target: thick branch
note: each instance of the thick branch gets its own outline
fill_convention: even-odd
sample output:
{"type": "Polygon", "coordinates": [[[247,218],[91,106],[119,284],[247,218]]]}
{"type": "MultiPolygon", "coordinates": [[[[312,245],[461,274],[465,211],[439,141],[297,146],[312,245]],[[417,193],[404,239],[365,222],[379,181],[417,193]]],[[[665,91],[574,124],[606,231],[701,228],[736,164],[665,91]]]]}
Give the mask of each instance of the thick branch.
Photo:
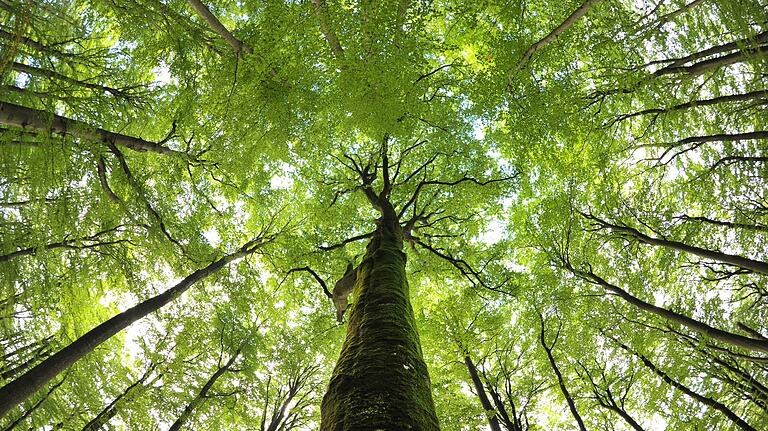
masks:
{"type": "Polygon", "coordinates": [[[689,55],[678,59],[663,60],[660,62],[666,62],[671,61],[672,63],[668,66],[662,69],[673,68],[681,66],[687,63],[713,55],[734,51],[745,47],[758,46],[768,43],[768,31],[758,34],[751,38],[747,38],[732,42],[712,47],[689,55]]]}
{"type": "Polygon", "coordinates": [[[737,63],[744,62],[750,56],[754,56],[758,57],[768,53],[768,46],[762,46],[758,47],[734,52],[733,53],[697,62],[689,66],[681,66],[675,65],[677,62],[672,65],[665,67],[653,72],[653,75],[658,76],[677,74],[697,75],[705,72],[711,70],[737,63]]]}
{"type": "Polygon", "coordinates": [[[99,180],[101,186],[107,196],[111,202],[118,203],[122,202],[120,198],[115,194],[109,185],[107,175],[105,162],[104,157],[100,155],[97,161],[97,173],[99,180]]]}

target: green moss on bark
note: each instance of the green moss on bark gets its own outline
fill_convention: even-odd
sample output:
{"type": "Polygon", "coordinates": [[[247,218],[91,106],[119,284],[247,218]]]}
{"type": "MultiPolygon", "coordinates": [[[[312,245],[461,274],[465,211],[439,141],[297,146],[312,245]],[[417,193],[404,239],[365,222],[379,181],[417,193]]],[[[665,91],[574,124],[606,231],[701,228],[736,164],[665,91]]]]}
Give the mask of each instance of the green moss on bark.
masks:
{"type": "Polygon", "coordinates": [[[399,227],[382,223],[368,245],[366,254],[359,268],[345,342],[322,403],[321,416],[321,431],[373,430],[410,430],[431,431],[439,429],[432,400],[430,379],[424,361],[411,304],[405,270],[406,257],[403,251],[402,232],[399,227]]]}

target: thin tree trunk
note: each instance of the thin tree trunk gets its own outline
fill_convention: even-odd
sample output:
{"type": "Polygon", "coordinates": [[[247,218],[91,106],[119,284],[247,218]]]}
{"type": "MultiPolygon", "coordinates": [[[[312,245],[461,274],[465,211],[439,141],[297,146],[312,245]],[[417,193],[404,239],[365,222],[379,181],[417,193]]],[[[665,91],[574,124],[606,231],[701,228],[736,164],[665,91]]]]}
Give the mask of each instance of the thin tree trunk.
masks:
{"type": "Polygon", "coordinates": [[[756,35],[752,38],[748,38],[712,47],[689,55],[678,59],[668,60],[673,62],[663,69],[678,67],[690,62],[710,56],[729,52],[751,46],[759,46],[768,43],[768,31],[756,35]]]}
{"type": "Polygon", "coordinates": [[[645,431],[625,410],[617,405],[613,404],[606,404],[600,403],[604,407],[615,412],[621,417],[636,431],[645,431]]]}
{"type": "Polygon", "coordinates": [[[150,298],[102,323],[15,380],[0,388],[0,417],[4,416],[14,407],[24,401],[56,376],[107,340],[136,321],[154,312],[178,297],[196,283],[215,273],[229,263],[252,253],[269,241],[262,238],[258,238],[247,243],[235,252],[224,256],[205,267],[194,272],[173,287],[160,294],[150,298]]]}
{"type": "Polygon", "coordinates": [[[165,155],[173,155],[190,158],[186,153],[174,150],[155,142],[147,141],[143,139],[112,132],[99,128],[95,128],[83,122],[42,111],[5,102],[0,102],[0,125],[11,126],[41,132],[70,136],[81,139],[124,147],[139,152],[152,152],[165,155]]]}
{"type": "Polygon", "coordinates": [[[236,54],[240,54],[241,52],[245,52],[249,54],[253,54],[253,49],[236,38],[226,28],[210,11],[206,5],[199,0],[187,0],[187,2],[195,11],[211,28],[215,32],[225,40],[232,48],[236,54]]]}
{"type": "Polygon", "coordinates": [[[135,382],[130,385],[111,402],[97,415],[83,427],[82,431],[97,431],[103,427],[109,420],[117,414],[117,403],[122,399],[128,396],[135,387],[142,385],[155,369],[155,365],[150,365],[146,372],[135,382]]]}
{"type": "Polygon", "coordinates": [[[116,240],[100,242],[96,242],[99,236],[116,230],[118,228],[110,228],[85,237],[60,241],[36,247],[27,247],[0,256],[0,262],[6,262],[15,258],[23,256],[34,255],[40,250],[52,250],[61,248],[73,250],[78,250],[116,244],[124,242],[126,240],[116,240]],[[90,244],[81,244],[84,242],[93,242],[90,244]]]}
{"type": "MultiPolygon", "coordinates": [[[[607,228],[615,232],[626,234],[636,239],[642,243],[655,246],[660,246],[689,253],[704,258],[731,265],[759,273],[768,274],[768,263],[743,257],[737,255],[733,255],[689,245],[676,241],[657,238],[646,235],[634,228],[627,226],[611,224],[600,219],[590,214],[582,213],[584,217],[595,222],[602,227],[607,228]]],[[[764,132],[768,138],[768,132],[764,132]]]]}
{"type": "Polygon", "coordinates": [[[54,71],[16,62],[10,64],[11,69],[30,75],[42,76],[93,90],[103,93],[105,92],[110,94],[116,98],[120,98],[125,100],[129,100],[132,98],[127,90],[110,87],[83,81],[74,79],[70,77],[54,71]]]}
{"type": "Polygon", "coordinates": [[[685,110],[697,107],[714,105],[724,103],[757,100],[762,100],[768,102],[768,90],[759,90],[747,93],[720,96],[708,99],[694,100],[684,103],[679,104],[666,108],[659,108],[647,109],[618,117],[617,121],[621,121],[627,119],[639,116],[651,114],[659,114],[685,110]]]}
{"type": "Polygon", "coordinates": [[[571,27],[582,17],[589,11],[589,9],[599,2],[599,0],[587,0],[578,8],[564,21],[557,27],[544,37],[530,46],[525,52],[514,70],[520,70],[524,68],[534,53],[552,42],[563,33],[571,27]]]}
{"type": "Polygon", "coordinates": [[[199,393],[189,402],[181,414],[168,430],[170,431],[179,431],[188,421],[196,408],[205,401],[208,393],[213,386],[220,377],[227,372],[228,372],[240,354],[240,350],[238,349],[235,354],[231,357],[225,365],[220,367],[208,380],[201,389],[199,393]]]}
{"type": "Polygon", "coordinates": [[[42,53],[49,54],[61,59],[69,59],[76,58],[78,54],[70,53],[65,53],[51,48],[39,42],[24,36],[12,34],[4,30],[0,29],[0,38],[8,40],[13,42],[18,41],[24,45],[42,53]]]}
{"type": "Polygon", "coordinates": [[[684,315],[645,302],[633,296],[626,291],[608,282],[599,276],[591,272],[580,271],[570,268],[573,273],[593,283],[600,285],[608,291],[615,294],[631,304],[644,311],[646,311],[684,326],[694,331],[707,336],[713,339],[738,347],[753,351],[768,352],[768,341],[748,337],[718,329],[684,315]]]}
{"type": "Polygon", "coordinates": [[[701,403],[721,412],[729,419],[740,428],[745,431],[758,431],[747,423],[727,407],[723,404],[709,397],[704,396],[695,392],[683,384],[675,380],[661,370],[646,357],[630,348],[616,339],[611,337],[621,348],[639,358],[644,364],[648,368],[657,375],[664,381],[685,394],[701,403]]]}
{"type": "Polygon", "coordinates": [[[406,257],[403,251],[403,233],[391,204],[385,201],[381,221],[367,247],[367,251],[358,269],[357,279],[353,293],[354,301],[348,323],[346,337],[321,407],[321,431],[361,430],[366,429],[435,431],[439,429],[432,400],[430,379],[423,357],[410,300],[405,270],[406,257]]]}
{"type": "Polygon", "coordinates": [[[489,385],[489,392],[498,413],[498,419],[500,419],[500,424],[508,431],[523,431],[522,425],[518,419],[514,403],[512,399],[508,399],[513,411],[513,418],[510,418],[503,401],[496,389],[489,385]]]}
{"type": "Polygon", "coordinates": [[[557,365],[552,353],[552,349],[554,345],[551,347],[546,344],[544,322],[543,316],[540,315],[541,328],[540,331],[540,342],[547,355],[551,367],[556,375],[560,389],[566,400],[571,413],[578,424],[579,429],[582,431],[586,431],[584,423],[576,407],[575,403],[566,386],[562,375],[557,365]]]}
{"type": "Polygon", "coordinates": [[[653,75],[660,76],[675,74],[680,74],[697,75],[705,72],[711,70],[737,63],[744,62],[750,56],[758,57],[768,53],[768,46],[762,46],[757,48],[738,51],[722,56],[700,61],[689,66],[675,66],[673,65],[665,67],[653,72],[653,75]]]}
{"type": "Polygon", "coordinates": [[[467,354],[464,358],[465,365],[469,373],[482,407],[487,418],[488,418],[490,429],[493,431],[501,431],[499,421],[496,415],[496,411],[488,398],[482,382],[479,376],[475,365],[472,361],[470,356],[467,354]]]}
{"type": "Polygon", "coordinates": [[[706,217],[700,216],[694,217],[686,215],[679,217],[684,220],[697,221],[724,227],[734,228],[757,231],[768,232],[768,226],[733,222],[713,219],[706,217]]]}
{"type": "Polygon", "coordinates": [[[313,4],[315,13],[318,18],[320,29],[326,41],[329,45],[332,53],[338,60],[344,57],[344,51],[335,32],[331,28],[325,12],[326,5],[324,0],[310,0],[313,4]]]}

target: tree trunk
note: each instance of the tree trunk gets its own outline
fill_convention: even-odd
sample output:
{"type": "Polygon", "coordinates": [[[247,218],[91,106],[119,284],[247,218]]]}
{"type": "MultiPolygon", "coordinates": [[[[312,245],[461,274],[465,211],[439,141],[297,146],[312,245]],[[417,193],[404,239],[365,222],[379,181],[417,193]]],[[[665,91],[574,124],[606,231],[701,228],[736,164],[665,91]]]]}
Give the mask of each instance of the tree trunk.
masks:
{"type": "Polygon", "coordinates": [[[543,38],[533,44],[526,50],[521,59],[515,68],[515,70],[521,70],[528,62],[534,53],[552,42],[563,33],[571,27],[591,9],[600,0],[586,0],[570,15],[562,23],[543,38]]]}
{"type": "Polygon", "coordinates": [[[196,408],[206,400],[209,391],[220,377],[230,370],[235,361],[240,356],[240,350],[238,349],[235,354],[231,357],[225,365],[221,366],[217,370],[208,380],[201,389],[199,393],[189,402],[182,413],[167,431],[179,431],[188,421],[196,408]]]}
{"type": "Polygon", "coordinates": [[[634,351],[624,344],[617,340],[613,339],[621,348],[639,358],[644,364],[648,368],[664,381],[690,397],[722,413],[735,424],[744,431],[758,431],[747,423],[727,407],[723,404],[709,397],[704,396],[696,392],[679,382],[673,379],[654,364],[647,358],[638,352],[634,351]]]}
{"type": "Polygon", "coordinates": [[[187,0],[187,2],[195,11],[211,28],[215,32],[225,40],[232,48],[235,52],[235,54],[240,54],[240,52],[245,52],[249,54],[253,54],[253,49],[236,38],[226,28],[210,11],[206,5],[199,0],[187,0]]]}
{"type": "Polygon", "coordinates": [[[576,407],[575,403],[566,386],[562,375],[557,365],[552,353],[552,349],[554,345],[554,341],[552,346],[547,346],[545,338],[545,329],[543,316],[540,316],[541,325],[540,330],[540,342],[546,353],[552,369],[556,376],[562,393],[566,400],[571,413],[577,422],[580,431],[586,431],[586,428],[582,419],[576,407]]]}
{"type": "Polygon", "coordinates": [[[489,386],[489,392],[493,401],[499,416],[500,424],[508,431],[523,431],[523,427],[515,407],[514,400],[508,395],[508,401],[512,409],[513,416],[511,419],[500,395],[493,386],[489,386]]]}
{"type": "Polygon", "coordinates": [[[0,417],[4,416],[13,408],[25,400],[56,376],[107,340],[136,321],[159,309],[178,297],[196,283],[213,274],[232,261],[252,253],[266,242],[258,239],[247,243],[236,252],[224,256],[205,267],[196,271],[171,288],[160,294],[150,298],[102,323],[42,362],[15,380],[0,388],[0,417]]]}
{"type": "Polygon", "coordinates": [[[42,398],[29,408],[19,417],[1,431],[11,431],[22,422],[34,413],[40,405],[47,400],[54,391],[63,384],[67,377],[65,374],[65,377],[60,381],[52,386],[42,398]]]}
{"type": "Polygon", "coordinates": [[[105,408],[83,427],[82,431],[99,431],[110,419],[118,413],[117,404],[120,400],[125,398],[132,392],[134,388],[143,384],[155,369],[156,365],[151,364],[145,373],[135,382],[134,382],[125,389],[116,397],[105,408]]]}
{"type": "Polygon", "coordinates": [[[488,419],[490,428],[493,431],[501,431],[499,420],[496,416],[496,412],[487,395],[482,382],[479,376],[475,365],[472,361],[470,356],[468,354],[464,357],[464,361],[471,378],[484,412],[488,419]]]}
{"type": "Polygon", "coordinates": [[[42,111],[5,102],[0,102],[0,125],[18,127],[39,132],[52,133],[64,136],[69,136],[94,142],[100,142],[123,147],[140,152],[148,151],[165,155],[176,155],[185,158],[190,158],[187,154],[164,146],[159,143],[147,141],[140,138],[124,135],[93,127],[83,122],[42,111]]]}
{"type": "MultiPolygon", "coordinates": [[[[745,269],[763,274],[768,274],[768,262],[760,261],[747,258],[737,255],[733,255],[689,245],[678,241],[664,239],[649,236],[632,227],[628,226],[612,224],[598,218],[590,214],[582,213],[584,217],[595,222],[599,226],[630,236],[645,244],[664,247],[692,254],[707,259],[745,269]]],[[[715,135],[719,138],[714,140],[714,136],[689,138],[679,142],[691,140],[691,142],[705,142],[701,139],[707,139],[707,141],[723,141],[721,135],[715,135]]],[[[759,132],[753,132],[747,135],[762,134],[761,138],[768,138],[768,131],[763,131],[759,132]]],[[[756,135],[747,139],[759,139],[756,135]]],[[[740,134],[738,135],[723,135],[726,136],[739,136],[748,134],[740,134]]]]}
{"type": "Polygon", "coordinates": [[[369,430],[406,430],[435,431],[439,429],[431,393],[431,384],[421,348],[409,295],[405,271],[406,256],[403,252],[403,234],[391,205],[386,201],[382,219],[367,247],[367,251],[360,266],[353,294],[354,298],[344,343],[321,407],[321,431],[369,430]]]}
{"type": "Polygon", "coordinates": [[[572,270],[575,274],[601,286],[610,292],[620,297],[626,301],[642,310],[646,311],[684,326],[694,331],[719,341],[748,350],[764,352],[768,353],[768,340],[752,338],[729,332],[713,327],[684,315],[645,302],[633,296],[624,290],[610,283],[593,273],[589,273],[581,271],[572,270]]]}

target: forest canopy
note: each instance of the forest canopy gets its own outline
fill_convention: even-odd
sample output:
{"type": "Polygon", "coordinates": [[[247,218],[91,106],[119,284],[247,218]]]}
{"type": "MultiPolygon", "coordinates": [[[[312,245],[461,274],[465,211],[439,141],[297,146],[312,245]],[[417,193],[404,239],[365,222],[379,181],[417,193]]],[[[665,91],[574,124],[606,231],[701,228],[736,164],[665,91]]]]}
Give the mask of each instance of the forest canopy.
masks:
{"type": "Polygon", "coordinates": [[[764,0],[370,1],[186,0],[0,0],[0,430],[474,430],[766,430],[768,426],[768,6],[764,0]]]}

